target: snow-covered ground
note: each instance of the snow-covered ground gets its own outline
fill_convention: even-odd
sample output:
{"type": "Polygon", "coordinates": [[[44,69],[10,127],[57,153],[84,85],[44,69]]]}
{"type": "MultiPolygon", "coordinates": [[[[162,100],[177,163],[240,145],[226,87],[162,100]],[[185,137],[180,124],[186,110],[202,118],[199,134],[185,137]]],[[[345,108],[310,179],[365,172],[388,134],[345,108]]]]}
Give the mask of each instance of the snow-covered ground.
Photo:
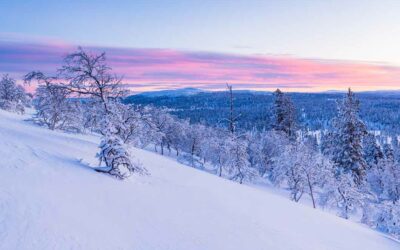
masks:
{"type": "Polygon", "coordinates": [[[275,250],[304,249],[308,250],[343,249],[383,250],[388,249],[400,249],[400,244],[386,236],[360,225],[288,200],[270,192],[235,183],[179,164],[173,160],[147,151],[133,149],[133,154],[150,171],[148,176],[133,176],[124,182],[94,171],[83,162],[93,164],[99,138],[94,136],[74,135],[47,130],[23,121],[24,117],[0,111],[0,249],[10,250],[15,249],[111,249],[169,249],[173,250],[214,249],[268,249],[275,250]]]}

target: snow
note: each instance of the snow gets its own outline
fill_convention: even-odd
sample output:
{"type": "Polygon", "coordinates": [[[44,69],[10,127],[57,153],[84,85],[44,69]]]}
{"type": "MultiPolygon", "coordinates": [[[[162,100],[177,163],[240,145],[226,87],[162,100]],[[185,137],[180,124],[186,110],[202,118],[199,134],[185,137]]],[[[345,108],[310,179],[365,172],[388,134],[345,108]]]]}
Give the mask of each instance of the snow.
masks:
{"type": "Polygon", "coordinates": [[[400,243],[386,236],[360,225],[288,200],[270,192],[232,182],[180,164],[173,160],[144,150],[132,149],[132,155],[146,167],[150,175],[135,175],[124,182],[94,171],[87,164],[95,165],[95,155],[98,149],[99,138],[91,135],[77,135],[47,130],[24,121],[26,117],[0,111],[0,249],[129,249],[171,249],[176,250],[219,249],[299,249],[316,250],[335,249],[339,250],[352,249],[375,250],[400,249],[400,243]]]}

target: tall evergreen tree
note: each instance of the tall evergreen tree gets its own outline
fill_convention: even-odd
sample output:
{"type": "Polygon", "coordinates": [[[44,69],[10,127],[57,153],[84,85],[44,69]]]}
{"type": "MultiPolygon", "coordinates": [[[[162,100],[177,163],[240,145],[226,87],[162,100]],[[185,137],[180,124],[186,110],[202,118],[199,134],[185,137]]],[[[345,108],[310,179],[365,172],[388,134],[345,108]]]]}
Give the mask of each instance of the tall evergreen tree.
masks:
{"type": "Polygon", "coordinates": [[[334,148],[332,152],[332,159],[336,164],[338,168],[337,174],[346,173],[351,173],[356,184],[361,184],[364,178],[367,164],[363,156],[363,150],[362,141],[367,133],[365,125],[359,116],[359,102],[356,98],[353,92],[349,89],[342,102],[338,103],[338,112],[336,117],[333,121],[333,127],[336,129],[335,134],[335,139],[334,148]]]}
{"type": "Polygon", "coordinates": [[[274,130],[283,132],[291,139],[296,139],[296,114],[294,105],[289,96],[285,95],[279,88],[274,92],[275,98],[273,110],[274,118],[274,122],[273,126],[274,130]]]}

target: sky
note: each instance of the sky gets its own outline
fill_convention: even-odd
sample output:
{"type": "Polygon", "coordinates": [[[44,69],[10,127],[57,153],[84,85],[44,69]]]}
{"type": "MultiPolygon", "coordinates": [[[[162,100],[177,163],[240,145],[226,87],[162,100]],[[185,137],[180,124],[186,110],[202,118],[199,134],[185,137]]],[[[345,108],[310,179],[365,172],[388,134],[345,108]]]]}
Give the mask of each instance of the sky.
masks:
{"type": "Polygon", "coordinates": [[[400,89],[400,1],[356,0],[347,1],[313,0],[273,0],[254,0],[174,1],[170,0],[158,1],[64,1],[0,0],[0,73],[7,73],[18,78],[31,70],[41,70],[51,74],[61,65],[63,56],[80,46],[95,52],[105,51],[110,65],[115,73],[123,75],[126,85],[137,91],[186,87],[197,87],[207,89],[222,89],[227,82],[241,89],[270,90],[278,87],[290,91],[319,91],[335,89],[340,90],[350,87],[356,90],[400,89]]]}

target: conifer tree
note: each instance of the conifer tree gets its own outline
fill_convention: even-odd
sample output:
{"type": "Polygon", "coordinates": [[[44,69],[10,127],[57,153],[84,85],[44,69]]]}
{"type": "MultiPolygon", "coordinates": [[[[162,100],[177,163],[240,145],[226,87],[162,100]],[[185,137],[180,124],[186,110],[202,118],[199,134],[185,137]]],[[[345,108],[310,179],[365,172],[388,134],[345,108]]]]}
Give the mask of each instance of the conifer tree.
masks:
{"type": "Polygon", "coordinates": [[[337,164],[337,174],[347,173],[351,173],[356,184],[360,185],[365,177],[365,171],[367,167],[367,164],[363,156],[363,150],[362,141],[367,132],[366,127],[359,116],[359,102],[350,88],[343,100],[338,105],[338,112],[336,117],[333,121],[333,126],[336,130],[334,132],[335,143],[333,145],[334,147],[332,151],[332,160],[337,164]]]}
{"type": "Polygon", "coordinates": [[[296,114],[294,105],[289,96],[285,95],[280,89],[277,89],[274,94],[275,96],[274,107],[273,105],[274,122],[273,127],[276,131],[280,131],[284,133],[291,139],[296,139],[296,114]]]}

